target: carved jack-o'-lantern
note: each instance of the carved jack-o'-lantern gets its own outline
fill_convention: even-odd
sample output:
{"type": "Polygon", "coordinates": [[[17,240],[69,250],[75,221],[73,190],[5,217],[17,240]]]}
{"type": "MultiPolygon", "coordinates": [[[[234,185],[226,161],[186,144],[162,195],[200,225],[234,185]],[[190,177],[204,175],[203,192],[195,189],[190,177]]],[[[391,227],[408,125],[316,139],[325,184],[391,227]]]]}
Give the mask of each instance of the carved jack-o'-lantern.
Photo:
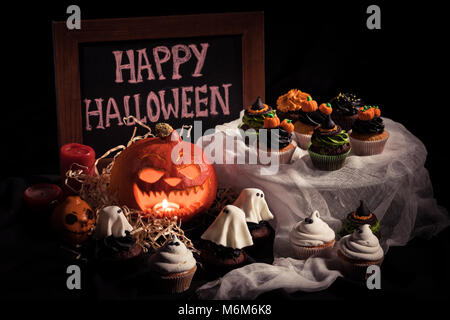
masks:
{"type": "Polygon", "coordinates": [[[116,159],[111,174],[111,180],[110,184],[112,192],[116,193],[120,204],[143,211],[147,214],[151,214],[159,216],[176,216],[185,221],[210,207],[215,197],[217,190],[217,179],[214,167],[199,146],[182,140],[176,131],[166,124],[157,124],[155,129],[158,137],[144,139],[136,142],[123,151],[116,159]]]}
{"type": "Polygon", "coordinates": [[[51,219],[52,228],[60,235],[62,239],[72,244],[80,244],[85,241],[86,241],[95,224],[95,214],[90,206],[78,196],[69,196],[54,209],[51,219]]]}

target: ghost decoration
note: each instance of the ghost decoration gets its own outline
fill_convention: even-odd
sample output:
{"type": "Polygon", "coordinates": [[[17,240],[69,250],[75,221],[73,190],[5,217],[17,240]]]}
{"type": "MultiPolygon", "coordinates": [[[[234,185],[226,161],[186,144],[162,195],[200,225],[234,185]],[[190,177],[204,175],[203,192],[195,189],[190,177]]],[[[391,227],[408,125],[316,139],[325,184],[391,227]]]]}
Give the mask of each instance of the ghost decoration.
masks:
{"type": "Polygon", "coordinates": [[[121,208],[117,206],[107,206],[101,210],[98,216],[96,228],[94,237],[97,239],[101,239],[110,236],[116,238],[126,237],[126,231],[131,232],[133,229],[127,220],[121,208]]]}
{"type": "Polygon", "coordinates": [[[236,249],[241,249],[245,247],[253,245],[252,237],[246,223],[245,213],[239,208],[233,205],[226,205],[219,214],[214,221],[202,235],[200,239],[208,240],[225,247],[236,249]]]}
{"type": "Polygon", "coordinates": [[[247,222],[255,223],[257,224],[261,221],[265,221],[270,220],[274,218],[273,214],[271,213],[265,200],[264,194],[262,190],[255,188],[247,188],[242,190],[239,196],[235,201],[233,205],[243,210],[245,214],[247,222]]]}

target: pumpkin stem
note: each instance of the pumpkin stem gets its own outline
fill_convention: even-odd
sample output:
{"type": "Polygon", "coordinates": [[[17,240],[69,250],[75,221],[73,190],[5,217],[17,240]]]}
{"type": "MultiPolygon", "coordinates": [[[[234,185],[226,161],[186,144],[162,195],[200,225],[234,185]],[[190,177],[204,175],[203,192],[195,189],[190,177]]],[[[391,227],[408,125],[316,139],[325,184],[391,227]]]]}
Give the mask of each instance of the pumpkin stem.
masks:
{"type": "Polygon", "coordinates": [[[159,123],[155,125],[155,131],[157,136],[161,138],[164,138],[169,136],[173,131],[173,129],[169,124],[165,123],[159,123]]]}

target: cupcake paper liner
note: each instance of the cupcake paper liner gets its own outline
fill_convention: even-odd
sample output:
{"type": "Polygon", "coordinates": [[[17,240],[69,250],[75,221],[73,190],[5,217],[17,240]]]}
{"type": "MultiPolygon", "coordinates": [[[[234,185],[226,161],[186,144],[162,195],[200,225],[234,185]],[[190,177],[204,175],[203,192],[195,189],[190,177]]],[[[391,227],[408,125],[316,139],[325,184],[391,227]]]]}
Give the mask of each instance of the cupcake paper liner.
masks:
{"type": "Polygon", "coordinates": [[[158,280],[160,286],[162,291],[169,293],[180,293],[188,290],[191,284],[194,275],[197,269],[197,266],[193,266],[195,267],[186,272],[177,273],[164,275],[159,275],[158,280]]]}
{"type": "Polygon", "coordinates": [[[294,251],[295,256],[297,259],[304,260],[310,257],[326,250],[331,250],[336,242],[334,240],[330,241],[330,242],[320,246],[308,247],[297,246],[292,244],[291,245],[294,251]]]}
{"type": "Polygon", "coordinates": [[[345,153],[344,154],[332,156],[333,155],[323,155],[313,152],[308,148],[309,153],[314,166],[319,169],[321,170],[328,171],[332,171],[337,170],[343,167],[345,160],[349,153],[350,153],[351,149],[345,153]]]}
{"type": "Polygon", "coordinates": [[[386,143],[389,137],[389,133],[388,132],[388,136],[384,139],[376,141],[365,141],[353,138],[350,135],[350,143],[353,151],[355,155],[362,156],[366,156],[379,154],[383,152],[386,143]]]}
{"type": "Polygon", "coordinates": [[[357,114],[350,116],[344,116],[340,114],[332,112],[331,117],[335,123],[339,125],[342,129],[347,131],[347,132],[351,129],[353,124],[358,117],[358,115],[357,114]]]}
{"type": "Polygon", "coordinates": [[[312,135],[310,135],[299,133],[294,131],[295,133],[296,139],[299,147],[305,150],[307,150],[309,145],[310,144],[312,135]]]}
{"type": "Polygon", "coordinates": [[[258,164],[263,164],[260,160],[260,158],[264,157],[265,159],[273,157],[273,153],[277,156],[279,160],[279,164],[286,164],[290,163],[290,161],[294,152],[295,152],[295,148],[297,147],[297,143],[293,140],[292,139],[291,144],[294,146],[289,149],[284,151],[267,151],[259,149],[258,150],[258,164]]]}
{"type": "Polygon", "coordinates": [[[376,261],[361,261],[357,262],[355,261],[351,261],[339,250],[337,250],[338,256],[343,264],[343,271],[346,277],[356,280],[365,280],[371,274],[367,275],[367,268],[372,265],[381,266],[384,258],[376,261]]]}

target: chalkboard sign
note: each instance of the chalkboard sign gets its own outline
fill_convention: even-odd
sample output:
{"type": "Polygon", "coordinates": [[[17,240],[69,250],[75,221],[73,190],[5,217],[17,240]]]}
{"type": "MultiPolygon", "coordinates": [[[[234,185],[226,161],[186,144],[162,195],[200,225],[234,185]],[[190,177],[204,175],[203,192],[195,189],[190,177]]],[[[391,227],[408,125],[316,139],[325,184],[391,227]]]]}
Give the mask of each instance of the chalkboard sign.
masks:
{"type": "Polygon", "coordinates": [[[132,115],[150,127],[159,122],[169,122],[175,129],[201,121],[203,131],[222,123],[237,119],[243,107],[250,105],[257,96],[264,96],[264,68],[263,13],[244,13],[216,14],[81,21],[81,30],[68,30],[64,22],[53,22],[59,139],[60,144],[78,142],[90,145],[100,155],[114,146],[126,143],[133,132],[134,121],[124,121],[124,117],[132,115]]]}

